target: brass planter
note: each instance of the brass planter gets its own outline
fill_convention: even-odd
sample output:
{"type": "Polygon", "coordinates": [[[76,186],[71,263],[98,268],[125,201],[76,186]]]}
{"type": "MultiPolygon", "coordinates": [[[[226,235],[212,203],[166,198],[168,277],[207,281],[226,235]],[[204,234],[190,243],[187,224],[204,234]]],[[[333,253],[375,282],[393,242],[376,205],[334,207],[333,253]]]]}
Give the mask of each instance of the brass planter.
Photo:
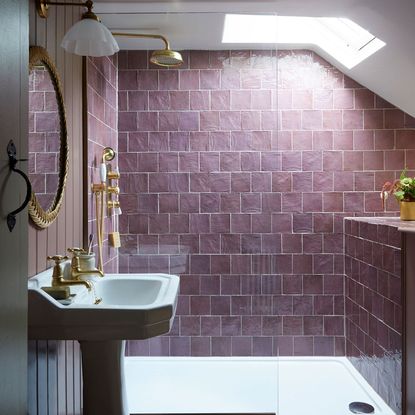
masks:
{"type": "Polygon", "coordinates": [[[400,204],[400,219],[406,221],[415,221],[415,201],[413,202],[409,202],[401,201],[400,204]]]}

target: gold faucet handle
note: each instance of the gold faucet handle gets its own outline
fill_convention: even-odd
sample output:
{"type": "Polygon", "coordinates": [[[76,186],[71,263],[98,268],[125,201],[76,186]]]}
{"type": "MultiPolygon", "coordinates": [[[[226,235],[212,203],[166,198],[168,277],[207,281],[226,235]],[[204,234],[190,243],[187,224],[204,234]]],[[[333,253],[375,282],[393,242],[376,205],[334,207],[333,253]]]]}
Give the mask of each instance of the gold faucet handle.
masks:
{"type": "Polygon", "coordinates": [[[63,271],[61,265],[61,263],[69,259],[67,256],[59,255],[55,255],[53,256],[49,256],[48,255],[47,260],[51,260],[55,262],[55,264],[53,268],[52,281],[56,281],[58,279],[63,278],[63,271]]]}
{"type": "Polygon", "coordinates": [[[56,255],[52,256],[47,256],[47,260],[50,260],[55,262],[55,265],[58,265],[65,261],[69,259],[69,257],[67,256],[59,255],[56,255]]]}

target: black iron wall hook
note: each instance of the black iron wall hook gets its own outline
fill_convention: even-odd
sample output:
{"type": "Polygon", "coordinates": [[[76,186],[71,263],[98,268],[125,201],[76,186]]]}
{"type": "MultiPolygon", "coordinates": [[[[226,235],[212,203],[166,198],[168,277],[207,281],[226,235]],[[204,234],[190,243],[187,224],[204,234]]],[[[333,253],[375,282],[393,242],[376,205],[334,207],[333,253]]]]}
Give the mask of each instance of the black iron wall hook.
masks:
{"type": "Polygon", "coordinates": [[[25,173],[19,169],[15,168],[18,161],[27,161],[27,159],[17,159],[16,156],[17,151],[13,140],[10,140],[7,147],[7,151],[9,159],[9,166],[10,170],[15,172],[22,176],[26,183],[26,196],[24,201],[22,205],[18,208],[11,212],[7,216],[7,225],[11,233],[14,228],[16,223],[16,215],[25,209],[29,202],[31,197],[32,189],[29,179],[25,173]]]}

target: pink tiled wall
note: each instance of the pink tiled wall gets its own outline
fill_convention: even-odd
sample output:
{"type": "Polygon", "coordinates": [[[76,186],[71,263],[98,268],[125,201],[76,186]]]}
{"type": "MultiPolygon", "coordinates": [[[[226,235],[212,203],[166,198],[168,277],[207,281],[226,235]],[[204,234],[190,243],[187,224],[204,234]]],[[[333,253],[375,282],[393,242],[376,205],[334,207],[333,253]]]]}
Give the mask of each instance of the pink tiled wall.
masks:
{"type": "Polygon", "coordinates": [[[58,170],[60,139],[60,123],[56,95],[51,78],[47,69],[35,69],[30,72],[29,80],[29,172],[33,190],[36,194],[40,204],[46,210],[52,205],[58,185],[58,170]]]}
{"type": "MultiPolygon", "coordinates": [[[[108,57],[87,59],[87,91],[88,113],[88,183],[89,189],[92,183],[100,183],[99,167],[102,160],[103,149],[108,146],[113,148],[116,152],[116,158],[108,164],[108,171],[116,166],[118,161],[118,139],[117,135],[118,127],[118,105],[117,90],[118,86],[117,55],[108,57]]],[[[118,251],[109,245],[107,235],[112,231],[113,221],[105,208],[105,234],[103,254],[104,272],[118,272],[118,251]]],[[[94,234],[94,252],[98,255],[96,224],[95,198],[89,190],[88,203],[89,233],[94,234]]]]}
{"type": "MultiPolygon", "coordinates": [[[[171,335],[146,341],[128,343],[129,354],[196,355],[345,355],[343,224],[344,216],[380,214],[381,210],[378,190],[384,181],[394,177],[405,165],[415,169],[413,119],[350,79],[309,50],[275,52],[268,51],[192,51],[184,54],[185,63],[181,69],[165,70],[148,66],[148,52],[124,51],[119,54],[119,159],[122,176],[122,248],[120,255],[120,272],[178,272],[181,276],[181,293],[175,323],[171,335]]],[[[392,201],[390,212],[397,210],[392,201]]]]}
{"type": "Polygon", "coordinates": [[[402,391],[401,385],[402,373],[402,311],[401,248],[401,232],[398,231],[399,219],[394,223],[390,219],[386,220],[377,219],[368,221],[354,220],[345,220],[345,227],[346,323],[346,345],[347,355],[356,367],[396,413],[401,413],[401,405],[402,391]]]}

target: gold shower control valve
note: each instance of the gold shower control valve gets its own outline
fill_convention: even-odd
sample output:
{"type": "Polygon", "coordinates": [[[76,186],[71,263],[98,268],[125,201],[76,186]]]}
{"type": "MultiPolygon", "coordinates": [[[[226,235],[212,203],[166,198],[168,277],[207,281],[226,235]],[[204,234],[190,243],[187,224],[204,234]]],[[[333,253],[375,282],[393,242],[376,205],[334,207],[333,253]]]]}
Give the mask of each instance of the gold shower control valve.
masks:
{"type": "Polygon", "coordinates": [[[107,178],[110,180],[116,180],[120,178],[120,173],[116,171],[108,171],[107,174],[107,178]]]}
{"type": "Polygon", "coordinates": [[[117,186],[107,186],[107,191],[108,193],[119,194],[120,192],[120,188],[117,186]]]}
{"type": "Polygon", "coordinates": [[[110,209],[119,208],[120,206],[120,202],[118,200],[112,201],[114,200],[108,200],[107,203],[108,209],[110,209]]]}

